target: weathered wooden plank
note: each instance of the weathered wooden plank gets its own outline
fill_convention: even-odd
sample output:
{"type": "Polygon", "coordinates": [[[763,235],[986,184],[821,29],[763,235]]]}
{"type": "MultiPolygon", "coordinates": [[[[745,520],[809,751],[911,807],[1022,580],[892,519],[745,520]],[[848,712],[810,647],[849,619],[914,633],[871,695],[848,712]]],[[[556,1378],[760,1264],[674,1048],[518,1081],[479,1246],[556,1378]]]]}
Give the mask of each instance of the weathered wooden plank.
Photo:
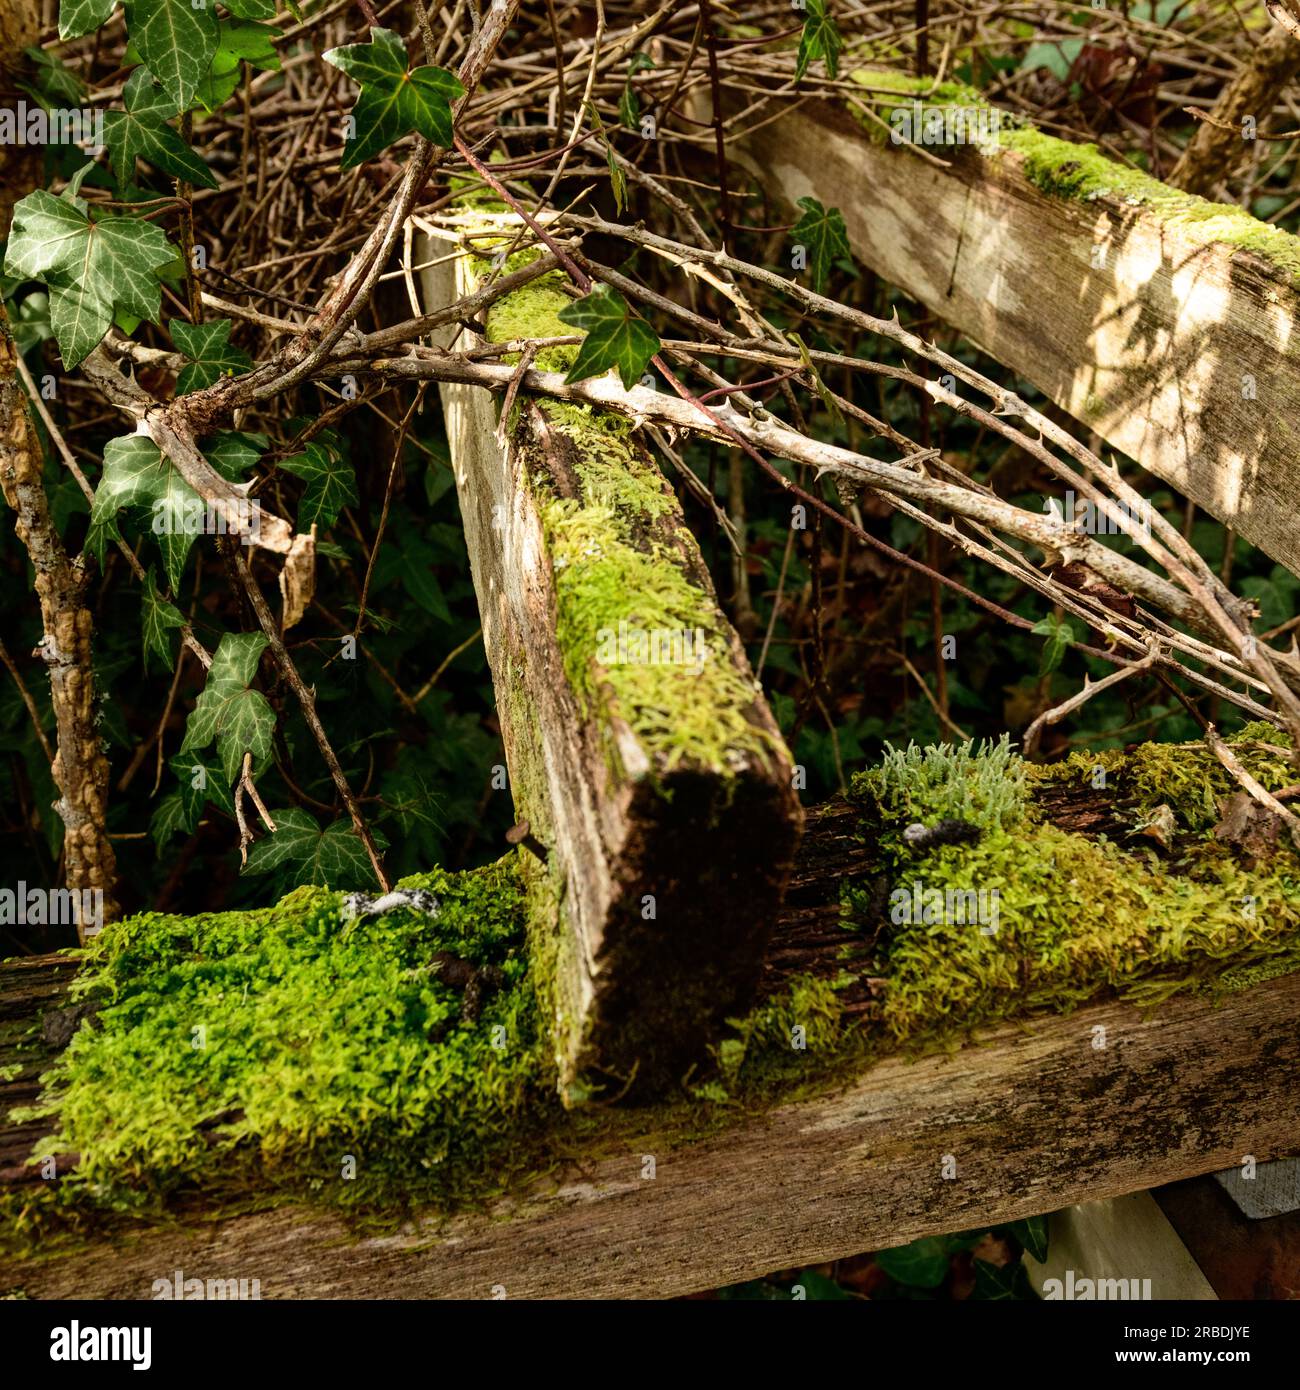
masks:
{"type": "MultiPolygon", "coordinates": [[[[717,605],[710,578],[673,493],[641,443],[619,424],[568,406],[558,416],[528,402],[504,445],[497,436],[498,401],[474,386],[443,385],[441,394],[517,814],[550,854],[546,869],[527,855],[535,917],[545,933],[557,915],[561,926],[553,945],[556,1041],[562,1084],[575,1099],[592,1071],[650,1087],[677,1074],[753,992],[762,953],[796,849],[802,819],[788,754],[735,633],[717,605]],[[647,592],[664,580],[674,597],[647,592]],[[676,626],[687,609],[699,620],[676,626]]],[[[421,260],[441,260],[422,275],[426,305],[441,308],[475,286],[471,261],[447,256],[456,242],[429,242],[421,260]]]]}
{"type": "MultiPolygon", "coordinates": [[[[1300,572],[1300,527],[1295,523],[1294,468],[1300,449],[1300,355],[1293,328],[1300,315],[1300,241],[1245,216],[1156,185],[1139,196],[1126,189],[1076,199],[1046,191],[1027,174],[1027,146],[982,153],[970,146],[929,149],[949,167],[937,167],[904,145],[872,139],[849,113],[826,103],[807,101],[778,117],[735,130],[730,151],[787,201],[810,195],[842,210],[855,255],[879,275],[923,303],[1098,434],[1290,569],[1300,572]],[[1243,248],[1243,240],[1269,252],[1267,257],[1243,248]]],[[[1068,149],[1061,141],[1044,146],[1068,176],[1068,149]]],[[[1115,166],[1116,185],[1124,185],[1126,172],[1115,166]]]]}
{"type": "Polygon", "coordinates": [[[334,1217],[290,1208],[153,1229],[38,1262],[0,1258],[0,1290],[22,1289],[30,1297],[149,1298],[154,1280],[181,1268],[187,1277],[260,1280],[262,1297],[651,1297],[677,1294],[945,1232],[1014,1219],[1212,1171],[1250,1152],[1262,1159],[1298,1149],[1300,974],[1232,995],[1220,1009],[1193,998],[1174,1000],[1146,1019],[1128,1005],[1108,1004],[993,1030],[952,1056],[886,1060],[832,1093],[748,1117],[715,1138],[671,1149],[654,1135],[652,1110],[645,1134],[597,1161],[575,1153],[565,1175],[486,1212],[414,1221],[396,1235],[357,1237],[334,1217]],[[1106,1029],[1107,1048],[1094,1047],[1097,1027],[1106,1029]]]}

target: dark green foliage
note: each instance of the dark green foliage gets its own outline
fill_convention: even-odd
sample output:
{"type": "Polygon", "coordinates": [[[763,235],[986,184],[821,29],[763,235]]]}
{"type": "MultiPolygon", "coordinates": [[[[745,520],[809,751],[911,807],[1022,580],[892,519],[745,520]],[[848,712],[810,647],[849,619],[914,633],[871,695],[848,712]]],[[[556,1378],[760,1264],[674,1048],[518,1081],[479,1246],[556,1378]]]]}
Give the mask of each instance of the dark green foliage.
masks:
{"type": "Polygon", "coordinates": [[[576,358],[565,379],[576,382],[617,368],[624,386],[630,388],[638,382],[650,359],[660,350],[660,340],[648,323],[633,312],[621,295],[603,285],[594,288],[584,299],[573,302],[560,311],[558,317],[562,323],[586,331],[576,358]]]}

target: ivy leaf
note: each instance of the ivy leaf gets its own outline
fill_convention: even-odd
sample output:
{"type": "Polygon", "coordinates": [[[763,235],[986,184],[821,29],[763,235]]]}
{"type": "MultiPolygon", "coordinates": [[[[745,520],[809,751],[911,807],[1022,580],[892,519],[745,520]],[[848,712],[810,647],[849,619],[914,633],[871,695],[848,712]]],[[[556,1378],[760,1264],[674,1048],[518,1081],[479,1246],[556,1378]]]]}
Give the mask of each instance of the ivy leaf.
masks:
{"type": "Polygon", "coordinates": [[[1039,1215],[1010,1223],[1001,1229],[1012,1235],[1031,1256],[1039,1263],[1046,1263],[1049,1245],[1048,1216],[1039,1215]]]}
{"type": "Polygon", "coordinates": [[[195,325],[174,318],[169,325],[172,338],[177,348],[192,361],[179,372],[176,384],[176,395],[181,396],[212,385],[222,377],[242,373],[252,368],[252,359],[245,351],[230,344],[229,340],[233,323],[228,318],[195,325]]]}
{"type": "MultiPolygon", "coordinates": [[[[281,32],[272,25],[242,20],[222,20],[215,63],[224,55],[231,55],[263,70],[278,71],[281,65],[275,42],[282,37],[281,32]]],[[[275,12],[273,3],[269,9],[272,16],[275,12]]]]}
{"type": "Polygon", "coordinates": [[[1070,619],[1050,614],[1033,626],[1032,632],[1047,638],[1042,654],[1039,673],[1040,677],[1049,674],[1060,666],[1066,652],[1076,639],[1076,634],[1070,619]]]}
{"type": "Polygon", "coordinates": [[[11,235],[4,264],[4,274],[43,280],[50,292],[50,320],[65,366],[71,371],[96,347],[119,311],[157,321],[161,296],[157,272],[175,262],[177,253],[158,226],[129,217],[107,217],[93,222],[79,203],[38,189],[15,205],[11,235]]]}
{"type": "Polygon", "coordinates": [[[1038,1296],[1034,1291],[1022,1262],[1018,1260],[1001,1267],[980,1259],[974,1259],[975,1286],[971,1298],[982,1301],[1028,1301],[1037,1300],[1038,1296]]]}
{"type": "Polygon", "coordinates": [[[241,19],[255,21],[273,21],[277,13],[276,0],[224,0],[225,6],[232,14],[241,19]]]}
{"type": "Polygon", "coordinates": [[[156,586],[153,566],[146,572],[142,597],[142,642],[144,654],[144,665],[147,673],[150,654],[156,654],[164,670],[171,670],[174,661],[170,639],[168,635],[169,630],[185,627],[185,617],[169,602],[161,597],[156,586]]]}
{"type": "Polygon", "coordinates": [[[333,524],[344,506],[358,502],[354,471],[351,465],[326,443],[314,441],[307,444],[303,453],[281,461],[280,467],[306,481],[307,485],[298,506],[298,529],[306,532],[314,522],[325,528],[333,524]]]}
{"type": "Polygon", "coordinates": [[[187,834],[195,829],[205,808],[210,804],[234,819],[233,797],[229,786],[223,778],[220,766],[214,758],[190,752],[176,755],[169,760],[169,766],[179,782],[178,793],[183,819],[182,827],[187,834]]]}
{"type": "Polygon", "coordinates": [[[106,111],[104,140],[109,152],[111,167],[120,186],[124,188],[134,183],[136,159],[143,159],[160,171],[198,186],[216,188],[217,181],[205,162],[167,122],[178,114],[176,106],[144,68],[138,68],[127,81],[123,91],[124,111],[106,111]]]}
{"type": "Polygon", "coordinates": [[[942,1283],[949,1269],[949,1251],[942,1237],[925,1237],[903,1246],[875,1253],[875,1262],[893,1279],[900,1283],[914,1287],[933,1288],[942,1283]]]}
{"type": "Polygon", "coordinates": [[[803,214],[791,232],[795,242],[807,249],[807,265],[812,274],[814,290],[820,294],[829,277],[835,258],[851,256],[844,219],[838,207],[827,209],[814,197],[800,197],[796,203],[803,214]]]}
{"type": "Polygon", "coordinates": [[[254,466],[266,449],[268,442],[267,436],[260,434],[224,430],[203,443],[202,450],[208,462],[224,477],[232,483],[240,483],[244,473],[254,466]]]}
{"type": "Polygon", "coordinates": [[[275,723],[274,713],[263,695],[247,688],[256,671],[260,655],[268,640],[260,633],[224,634],[218,647],[204,687],[190,715],[180,753],[205,748],[215,740],[227,784],[234,784],[240,773],[245,752],[251,752],[256,764],[270,757],[275,723]]]}
{"type": "MultiPolygon", "coordinates": [[[[373,873],[365,847],[348,820],[338,820],[322,831],[310,815],[297,807],[272,813],[277,829],[252,847],[244,873],[263,873],[290,864],[293,885],[314,884],[339,889],[356,888],[371,881],[373,873]]],[[[377,844],[383,838],[376,835],[377,844]]]]}
{"type": "Polygon", "coordinates": [[[606,134],[604,124],[594,103],[589,101],[587,105],[587,110],[595,128],[597,136],[603,148],[610,177],[611,188],[614,195],[616,209],[621,214],[625,209],[627,202],[626,175],[616,156],[613,145],[606,134]]]}
{"type": "Polygon", "coordinates": [[[116,514],[121,508],[137,506],[150,508],[150,527],[157,540],[163,559],[168,582],[174,592],[179,586],[184,566],[196,532],[184,523],[194,506],[202,507],[202,500],[151,440],[141,434],[114,438],[104,448],[104,471],[95,493],[85,545],[102,564],[106,542],[118,536],[116,514]]]}
{"type": "Polygon", "coordinates": [[[639,52],[634,54],[630,62],[624,89],[619,101],[619,115],[621,123],[626,127],[635,131],[639,129],[640,115],[640,102],[632,80],[635,74],[641,70],[653,69],[655,65],[652,59],[645,53],[639,52]]]}
{"type": "Polygon", "coordinates": [[[33,70],[34,84],[19,83],[20,88],[34,96],[46,110],[56,106],[79,106],[85,98],[85,87],[79,76],[56,56],[39,48],[29,47],[22,50],[33,70]]]}
{"type": "Polygon", "coordinates": [[[214,5],[204,4],[197,8],[188,0],[132,0],[129,25],[131,43],[148,69],[181,111],[189,109],[199,85],[209,71],[217,47],[218,23],[214,5]]]}
{"type": "Polygon", "coordinates": [[[463,95],[463,88],[457,76],[437,66],[421,66],[409,71],[405,46],[393,31],[376,27],[371,30],[371,43],[343,46],[327,51],[323,57],[362,87],[351,115],[353,130],[339,168],[346,171],[376,154],[410,131],[416,131],[445,149],[453,143],[451,102],[463,95]]]}
{"type": "Polygon", "coordinates": [[[281,33],[273,27],[251,21],[223,19],[220,23],[217,47],[209,69],[196,89],[195,101],[209,112],[216,111],[230,98],[239,82],[241,59],[253,67],[268,71],[280,69],[280,59],[273,42],[281,33]]]}
{"type": "Polygon", "coordinates": [[[99,27],[106,22],[116,7],[117,0],[61,0],[59,15],[59,37],[64,40],[80,37],[99,27]]]}
{"type": "Polygon", "coordinates": [[[566,305],[557,315],[561,321],[586,333],[566,380],[573,382],[600,375],[616,367],[626,389],[636,384],[650,359],[661,347],[660,339],[646,321],[634,315],[624,299],[606,286],[600,284],[582,299],[566,305]]]}
{"type": "Polygon", "coordinates": [[[840,32],[827,11],[827,0],[806,0],[806,12],[796,65],[796,80],[801,79],[805,74],[811,62],[819,57],[825,60],[827,76],[833,79],[838,76],[838,61],[843,42],[840,32]]]}
{"type": "Polygon", "coordinates": [[[150,834],[154,841],[157,853],[161,855],[170,839],[177,833],[186,831],[184,810],[179,792],[173,791],[161,799],[150,821],[150,834]]]}
{"type": "Polygon", "coordinates": [[[197,88],[209,70],[217,47],[218,25],[214,4],[195,9],[190,0],[132,0],[130,19],[130,39],[142,60],[180,110],[189,109],[197,88]]]}

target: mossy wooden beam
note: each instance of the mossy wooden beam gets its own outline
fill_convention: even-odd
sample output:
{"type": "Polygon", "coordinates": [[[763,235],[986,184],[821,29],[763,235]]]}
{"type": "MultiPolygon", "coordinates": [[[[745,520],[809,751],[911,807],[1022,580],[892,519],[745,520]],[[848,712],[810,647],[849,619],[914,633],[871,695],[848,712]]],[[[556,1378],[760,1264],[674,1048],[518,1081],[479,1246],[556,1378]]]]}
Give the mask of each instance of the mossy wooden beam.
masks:
{"type": "MultiPolygon", "coordinates": [[[[677,1077],[752,993],[764,946],[798,842],[801,818],[791,762],[737,637],[719,608],[708,573],[671,488],[626,422],[579,406],[526,402],[498,429],[499,402],[477,387],[442,387],[450,446],[517,814],[546,853],[546,863],[523,849],[532,908],[535,960],[546,963],[561,1087],[569,1100],[583,1099],[593,1077],[646,1090],[677,1077]]],[[[491,305],[486,326],[496,341],[572,334],[554,315],[566,302],[560,273],[551,273],[491,305]]],[[[428,309],[445,306],[476,286],[488,270],[489,241],[470,257],[453,236],[425,242],[423,292],[428,309]]],[[[555,347],[538,356],[540,366],[565,366],[575,350],[555,347]]]]}
{"type": "MultiPolygon", "coordinates": [[[[648,1296],[673,1294],[943,1232],[1048,1211],[1300,1149],[1294,873],[1289,849],[1251,870],[1211,830],[1227,785],[1207,749],[1153,744],[1031,770],[999,746],[895,753],[853,781],[853,797],[814,810],[763,962],[759,1004],[721,1039],[710,1063],[657,1103],[563,1109],[555,1095],[514,859],[456,875],[438,869],[405,881],[438,901],[347,924],[338,893],[302,887],[273,908],[182,917],[142,913],[96,939],[65,1008],[68,961],[54,956],[0,964],[0,1295],[147,1296],[161,1271],[208,1279],[259,1279],[264,1296],[648,1296]],[[475,1018],[433,965],[450,949],[494,974],[475,1018]],[[902,827],[956,814],[981,833],[921,849],[902,827]],[[1178,806],[1171,848],[1159,853],[1134,830],[1154,802],[1178,806]],[[941,914],[898,912],[921,884],[954,891],[941,914]],[[975,883],[998,908],[990,920],[963,890],[975,883]]],[[[1291,775],[1287,758],[1249,726],[1236,739],[1253,775],[1274,787],[1291,775]]]]}
{"type": "Polygon", "coordinates": [[[291,1206],[215,1219],[210,1212],[28,1259],[0,1256],[0,1290],[37,1298],[149,1298],[156,1279],[180,1268],[189,1278],[259,1279],[262,1297],[494,1298],[653,1297],[680,1294],[945,1232],[1007,1221],[1217,1170],[1252,1153],[1257,1160],[1297,1151],[1300,975],[1265,982],[1214,1007],[1204,996],[1175,999],[1148,1018],[1118,1002],[999,1027],[952,1055],[886,1060],[821,1096],[779,1105],[691,1143],[670,1140],[656,1108],[642,1110],[629,1137],[590,1155],[577,1148],[561,1171],[482,1212],[412,1218],[399,1229],[366,1236],[331,1213],[291,1206]]]}
{"type": "Polygon", "coordinates": [[[982,99],[965,89],[863,68],[850,74],[862,92],[841,104],[804,100],[774,119],[768,108],[732,131],[729,151],[786,201],[811,196],[842,210],[855,256],[1016,371],[1085,425],[1290,569],[1300,573],[1300,528],[1295,525],[1294,461],[1300,456],[1300,240],[1235,208],[1209,203],[1075,145],[1005,121],[986,147],[943,143],[945,113],[957,107],[977,113],[982,99]],[[925,155],[891,139],[918,115],[932,124],[925,155]]]}

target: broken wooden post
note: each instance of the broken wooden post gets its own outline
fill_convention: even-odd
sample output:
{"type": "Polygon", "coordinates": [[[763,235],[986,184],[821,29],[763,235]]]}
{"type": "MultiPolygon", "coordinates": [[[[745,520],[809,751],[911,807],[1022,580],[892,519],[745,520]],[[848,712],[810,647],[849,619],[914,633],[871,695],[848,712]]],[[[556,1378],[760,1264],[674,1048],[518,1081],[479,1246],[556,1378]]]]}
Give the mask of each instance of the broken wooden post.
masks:
{"type": "Polygon", "coordinates": [[[1294,527],[1294,461],[1300,453],[1300,361],[1293,330],[1300,317],[1300,239],[1254,219],[1244,209],[1212,204],[1107,159],[1090,146],[1074,146],[990,112],[970,90],[864,68],[849,75],[863,90],[843,107],[809,99],[771,120],[766,109],[732,132],[729,150],[787,203],[808,195],[842,211],[854,254],[867,266],[939,315],[1106,440],[1275,559],[1300,573],[1300,532],[1294,527]],[[1000,118],[991,143],[933,144],[923,128],[924,155],[892,138],[923,119],[937,131],[954,109],[984,114],[1000,118]]]}
{"type": "MultiPolygon", "coordinates": [[[[263,1298],[485,1298],[504,1283],[508,1298],[670,1297],[942,1233],[1002,1223],[1219,1169],[1246,1150],[1264,1157],[1295,1148],[1300,976],[1292,974],[1215,1002],[1189,994],[1150,1014],[1125,1003],[1098,1003],[1069,1016],[1016,1020],[983,1032],[980,1045],[910,1060],[897,1056],[843,1078],[843,1085],[754,1114],[737,1107],[731,1126],[676,1145],[662,1108],[629,1111],[629,1127],[601,1144],[595,1133],[566,1147],[566,1166],[554,1183],[502,1198],[485,1211],[415,1212],[400,1230],[358,1231],[337,1211],[299,1203],[224,1212],[192,1204],[188,1217],[107,1233],[88,1228],[83,1241],[30,1260],[0,1251],[0,1294],[19,1290],[29,1298],[148,1298],[158,1273],[180,1268],[210,1277],[260,1277],[263,1298]],[[656,1181],[643,1181],[647,1154],[657,1158],[656,1181]],[[944,1179],[944,1154],[957,1158],[956,1178],[944,1179]],[[1105,1052],[1091,1045],[1099,1028],[1113,1041],[1105,1052]]],[[[810,826],[809,876],[832,887],[847,868],[833,818],[810,826]]],[[[810,915],[834,932],[839,905],[832,891],[828,913],[787,909],[775,945],[806,960],[805,936],[810,915]]],[[[48,975],[58,958],[42,957],[0,967],[0,1017],[10,1002],[15,968],[34,979],[48,975]]],[[[0,1153],[24,1153],[34,1136],[12,1144],[0,1128],[0,1153]]]]}
{"type": "MultiPolygon", "coordinates": [[[[681,1074],[750,995],[803,823],[791,761],[735,633],[720,611],[708,573],[673,492],[627,421],[576,405],[521,400],[498,432],[499,402],[477,387],[444,384],[441,391],[461,508],[518,818],[538,957],[546,962],[562,1091],[573,1101],[586,1095],[585,1075],[599,1073],[621,1085],[656,1086],[681,1074]]],[[[556,271],[493,303],[485,325],[497,341],[571,334],[554,316],[566,302],[556,271]]],[[[427,240],[421,258],[425,308],[444,307],[474,288],[489,266],[449,236],[427,240]]],[[[566,365],[574,350],[549,348],[538,355],[538,365],[566,365]]],[[[480,231],[495,219],[471,215],[480,231]]]]}

